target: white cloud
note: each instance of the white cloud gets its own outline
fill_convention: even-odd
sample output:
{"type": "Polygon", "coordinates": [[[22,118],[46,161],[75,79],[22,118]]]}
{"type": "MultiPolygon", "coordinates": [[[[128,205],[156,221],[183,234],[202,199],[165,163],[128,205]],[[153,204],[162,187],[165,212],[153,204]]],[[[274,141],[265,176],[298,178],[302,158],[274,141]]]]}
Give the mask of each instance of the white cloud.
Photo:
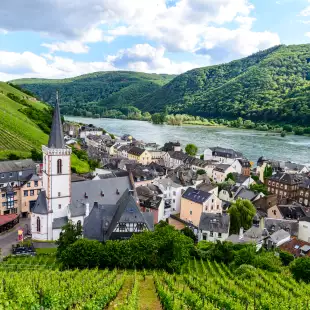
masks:
{"type": "Polygon", "coordinates": [[[89,47],[81,42],[79,41],[68,41],[64,42],[57,42],[49,44],[50,43],[44,43],[40,45],[47,48],[48,48],[50,53],[53,53],[58,51],[69,52],[77,54],[82,53],[88,53],[89,47]]]}
{"type": "MultiPolygon", "coordinates": [[[[121,50],[115,55],[108,56],[104,61],[98,62],[80,62],[67,58],[50,55],[52,54],[37,55],[31,52],[17,53],[14,52],[0,51],[0,80],[7,80],[25,77],[40,78],[59,78],[72,77],[92,72],[101,71],[127,70],[160,73],[181,73],[198,66],[189,62],[185,62],[177,63],[164,56],[165,50],[163,47],[156,48],[146,44],[139,44],[130,48],[121,50]]],[[[208,58],[205,58],[205,64],[208,65],[208,58]]]]}
{"type": "Polygon", "coordinates": [[[310,32],[306,32],[308,33],[305,33],[305,37],[306,36],[310,38],[310,32]]]}
{"type": "Polygon", "coordinates": [[[300,12],[300,16],[306,16],[304,17],[310,16],[310,6],[307,7],[303,10],[300,12]]]}

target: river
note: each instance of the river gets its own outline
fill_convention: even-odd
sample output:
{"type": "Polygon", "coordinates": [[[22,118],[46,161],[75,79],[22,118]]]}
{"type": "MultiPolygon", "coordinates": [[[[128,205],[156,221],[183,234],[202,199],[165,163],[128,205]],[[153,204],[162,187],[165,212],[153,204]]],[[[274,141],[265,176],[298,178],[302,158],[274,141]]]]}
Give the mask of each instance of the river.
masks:
{"type": "Polygon", "coordinates": [[[310,137],[303,136],[289,135],[283,138],[280,135],[252,130],[245,130],[220,127],[192,126],[187,126],[155,125],[149,122],[131,120],[109,119],[102,118],[98,119],[78,117],[65,116],[66,120],[90,124],[103,128],[109,132],[117,135],[130,134],[135,138],[147,142],[155,142],[161,145],[169,141],[179,141],[183,148],[189,143],[194,143],[199,149],[199,153],[202,153],[205,148],[215,146],[219,146],[228,148],[232,148],[243,153],[249,160],[256,162],[261,155],[269,159],[290,161],[298,163],[310,164],[310,137]]]}

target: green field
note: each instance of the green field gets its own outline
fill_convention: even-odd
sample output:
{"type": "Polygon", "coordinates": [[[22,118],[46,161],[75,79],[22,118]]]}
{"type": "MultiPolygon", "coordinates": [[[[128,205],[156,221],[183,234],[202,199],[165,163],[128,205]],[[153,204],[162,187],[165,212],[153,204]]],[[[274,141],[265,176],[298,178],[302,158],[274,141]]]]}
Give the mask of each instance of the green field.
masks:
{"type": "Polygon", "coordinates": [[[38,101],[33,101],[25,98],[30,96],[28,96],[18,90],[3,82],[0,82],[0,155],[0,159],[6,159],[11,152],[21,157],[29,157],[31,148],[35,148],[40,149],[42,144],[46,144],[48,136],[31,120],[23,113],[18,110],[23,109],[23,105],[11,99],[6,96],[7,93],[12,93],[20,98],[24,98],[28,104],[39,110],[45,109],[46,105],[38,101]]]}
{"type": "MultiPolygon", "coordinates": [[[[235,272],[231,271],[226,265],[208,261],[190,261],[183,269],[181,274],[171,274],[161,271],[157,271],[109,270],[87,269],[83,270],[65,271],[46,269],[48,256],[44,256],[46,261],[36,262],[43,255],[36,258],[11,258],[4,263],[0,264],[0,309],[14,309],[18,310],[29,309],[102,309],[155,310],[159,309],[176,310],[188,310],[192,309],[205,310],[223,310],[233,309],[237,310],[272,309],[294,309],[298,310],[309,309],[309,294],[310,285],[296,282],[289,274],[268,272],[257,269],[235,272]],[[16,264],[18,260],[23,267],[14,272],[10,266],[16,264]],[[28,264],[28,269],[24,266],[28,264]]],[[[54,269],[56,264],[51,262],[54,269]]]]}

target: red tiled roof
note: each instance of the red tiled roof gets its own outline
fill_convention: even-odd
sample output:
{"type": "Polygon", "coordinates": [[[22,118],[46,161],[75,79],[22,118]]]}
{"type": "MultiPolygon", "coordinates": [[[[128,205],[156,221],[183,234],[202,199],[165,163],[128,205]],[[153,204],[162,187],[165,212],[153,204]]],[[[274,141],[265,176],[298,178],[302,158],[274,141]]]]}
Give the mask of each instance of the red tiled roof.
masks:
{"type": "Polygon", "coordinates": [[[18,214],[10,214],[6,215],[0,215],[0,226],[1,226],[10,222],[14,220],[18,217],[18,214]]]}
{"type": "MultiPolygon", "coordinates": [[[[297,239],[294,238],[287,242],[281,245],[280,248],[281,250],[286,251],[292,254],[297,257],[299,257],[301,253],[301,252],[300,248],[305,245],[306,245],[310,246],[310,243],[297,239]]],[[[306,255],[306,256],[310,256],[310,250],[306,255]]]]}

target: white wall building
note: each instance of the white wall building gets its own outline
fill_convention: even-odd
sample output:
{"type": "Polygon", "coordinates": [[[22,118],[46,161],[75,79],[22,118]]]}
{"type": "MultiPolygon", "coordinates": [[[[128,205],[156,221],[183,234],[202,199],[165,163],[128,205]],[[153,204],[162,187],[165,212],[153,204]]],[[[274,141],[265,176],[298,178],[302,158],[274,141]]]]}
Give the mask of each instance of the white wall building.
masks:
{"type": "Polygon", "coordinates": [[[304,217],[299,220],[299,226],[298,235],[298,239],[302,240],[306,242],[310,242],[310,217],[304,217]]]}
{"type": "Polygon", "coordinates": [[[215,160],[221,163],[226,164],[233,164],[233,163],[237,158],[241,158],[243,157],[242,153],[234,151],[233,149],[228,149],[220,147],[210,147],[212,148],[207,148],[204,152],[204,160],[215,160]]]}
{"type": "Polygon", "coordinates": [[[225,181],[226,178],[229,173],[235,173],[236,171],[232,166],[231,164],[219,164],[213,169],[212,173],[212,177],[213,181],[217,183],[221,183],[225,181]]]}

